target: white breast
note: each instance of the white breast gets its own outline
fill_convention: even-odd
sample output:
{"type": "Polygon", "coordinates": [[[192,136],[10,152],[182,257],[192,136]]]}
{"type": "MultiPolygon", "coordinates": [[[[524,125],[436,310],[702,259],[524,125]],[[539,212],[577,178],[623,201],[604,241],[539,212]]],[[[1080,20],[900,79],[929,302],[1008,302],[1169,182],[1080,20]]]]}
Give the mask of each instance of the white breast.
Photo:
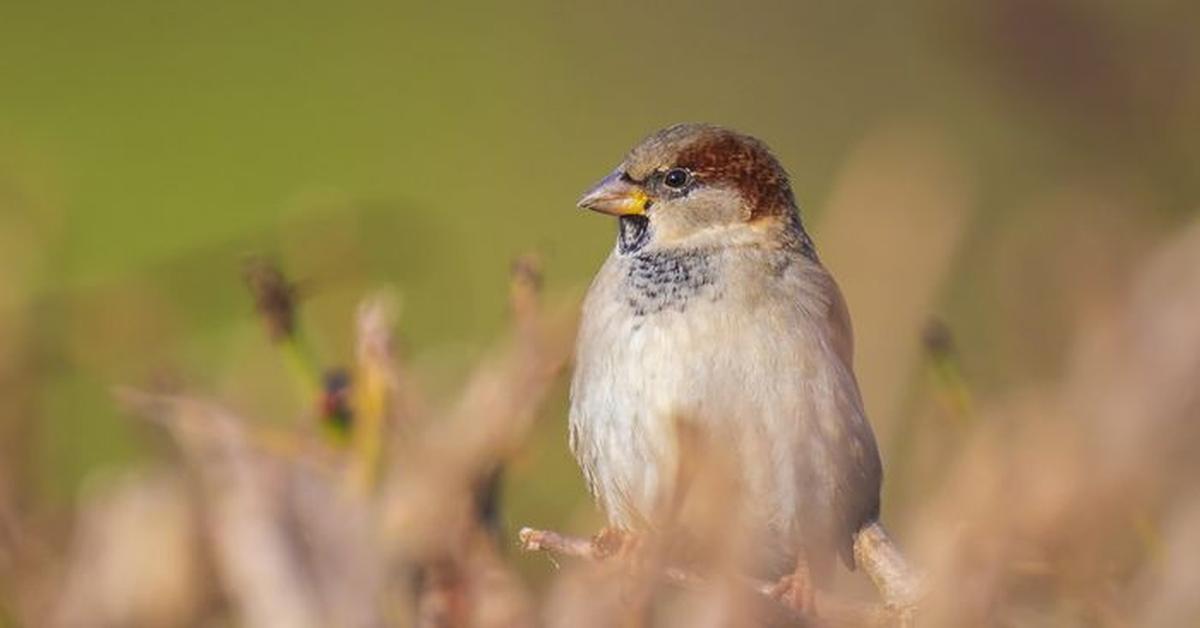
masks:
{"type": "Polygon", "coordinates": [[[836,525],[832,505],[845,475],[862,474],[844,452],[848,445],[878,464],[874,443],[863,415],[854,379],[831,320],[843,311],[834,284],[816,262],[753,251],[717,250],[693,268],[681,271],[689,281],[678,290],[649,280],[638,286],[640,270],[635,259],[613,254],[598,275],[585,302],[571,392],[571,445],[598,501],[614,525],[637,528],[650,518],[674,479],[677,452],[676,421],[681,420],[706,432],[715,442],[728,443],[737,459],[744,501],[751,517],[793,545],[818,526],[823,540],[836,525]]]}

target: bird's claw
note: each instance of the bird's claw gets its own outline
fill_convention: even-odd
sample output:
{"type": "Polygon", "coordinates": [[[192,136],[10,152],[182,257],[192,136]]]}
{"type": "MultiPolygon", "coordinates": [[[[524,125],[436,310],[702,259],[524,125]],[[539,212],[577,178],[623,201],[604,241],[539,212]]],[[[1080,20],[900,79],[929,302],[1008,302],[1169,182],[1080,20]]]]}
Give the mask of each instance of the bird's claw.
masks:
{"type": "Polygon", "coordinates": [[[604,527],[592,537],[591,543],[595,557],[599,559],[618,558],[626,558],[634,554],[638,544],[636,536],[625,530],[613,527],[604,527]]]}
{"type": "Polygon", "coordinates": [[[794,573],[781,577],[768,591],[769,596],[785,606],[804,616],[816,616],[816,592],[810,580],[805,574],[794,573]]]}

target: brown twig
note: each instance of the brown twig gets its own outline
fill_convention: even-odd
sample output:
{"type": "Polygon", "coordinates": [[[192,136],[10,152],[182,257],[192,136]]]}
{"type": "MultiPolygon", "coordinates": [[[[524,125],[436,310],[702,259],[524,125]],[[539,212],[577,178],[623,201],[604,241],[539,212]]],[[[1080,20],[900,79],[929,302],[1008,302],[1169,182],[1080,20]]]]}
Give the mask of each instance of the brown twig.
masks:
{"type": "Polygon", "coordinates": [[[602,560],[605,556],[590,539],[568,536],[549,530],[540,530],[526,527],[519,530],[518,537],[523,551],[544,551],[555,555],[592,560],[602,560]]]}
{"type": "Polygon", "coordinates": [[[915,608],[921,598],[923,585],[921,576],[911,568],[881,524],[875,523],[865,527],[856,535],[853,549],[856,563],[862,566],[888,604],[895,608],[910,612],[915,608]]]}

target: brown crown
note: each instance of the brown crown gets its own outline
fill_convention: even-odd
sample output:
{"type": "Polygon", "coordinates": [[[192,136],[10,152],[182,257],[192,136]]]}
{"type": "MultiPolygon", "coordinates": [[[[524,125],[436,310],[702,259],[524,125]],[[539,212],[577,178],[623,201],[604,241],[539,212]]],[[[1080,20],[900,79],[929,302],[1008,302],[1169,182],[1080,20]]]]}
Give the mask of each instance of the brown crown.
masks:
{"type": "Polygon", "coordinates": [[[630,156],[631,174],[637,179],[642,170],[648,171],[653,167],[684,167],[691,171],[698,179],[707,183],[725,184],[737,189],[751,207],[751,220],[770,216],[783,215],[795,211],[795,200],[785,171],[764,143],[752,137],[719,127],[706,125],[684,124],[667,128],[653,135],[632,151],[630,156]]]}

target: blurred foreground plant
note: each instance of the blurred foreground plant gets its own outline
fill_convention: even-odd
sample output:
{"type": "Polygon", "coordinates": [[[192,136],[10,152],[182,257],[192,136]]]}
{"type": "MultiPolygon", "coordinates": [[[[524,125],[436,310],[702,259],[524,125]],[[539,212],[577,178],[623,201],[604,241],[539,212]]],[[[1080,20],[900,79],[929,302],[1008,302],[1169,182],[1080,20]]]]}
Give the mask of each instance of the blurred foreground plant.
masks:
{"type": "MultiPolygon", "coordinates": [[[[498,473],[527,438],[537,410],[568,359],[574,323],[573,304],[545,308],[538,297],[536,263],[524,258],[515,268],[510,296],[513,324],[509,340],[474,370],[454,402],[439,408],[427,402],[395,346],[396,300],[385,296],[366,299],[358,311],[356,362],[335,386],[314,387],[308,404],[346,417],[341,438],[300,419],[276,428],[238,415],[218,401],[191,394],[121,390],[120,402],[169,436],[174,461],[94,483],[84,492],[70,536],[42,527],[0,494],[0,621],[22,626],[157,626],[232,623],[250,626],[523,626],[879,624],[888,620],[855,601],[855,587],[834,582],[817,619],[780,614],[757,584],[731,568],[754,541],[720,531],[736,529],[737,495],[722,481],[723,451],[710,445],[696,457],[698,499],[682,515],[703,521],[719,542],[699,548],[695,563],[666,561],[678,539],[643,546],[631,561],[598,560],[594,542],[543,532],[522,532],[524,545],[586,558],[563,566],[544,595],[533,595],[516,576],[495,532],[498,473]]],[[[1161,247],[1135,276],[1123,297],[1084,321],[1059,381],[1004,396],[967,395],[957,356],[942,337],[933,337],[943,405],[980,420],[953,421],[954,438],[945,438],[946,422],[913,422],[906,429],[917,453],[891,461],[910,498],[898,506],[898,528],[931,580],[918,625],[1181,626],[1200,620],[1200,575],[1193,558],[1200,549],[1200,470],[1193,452],[1200,434],[1200,233],[1199,223],[1161,247]],[[934,473],[920,471],[930,451],[937,458],[934,473]]]]}

